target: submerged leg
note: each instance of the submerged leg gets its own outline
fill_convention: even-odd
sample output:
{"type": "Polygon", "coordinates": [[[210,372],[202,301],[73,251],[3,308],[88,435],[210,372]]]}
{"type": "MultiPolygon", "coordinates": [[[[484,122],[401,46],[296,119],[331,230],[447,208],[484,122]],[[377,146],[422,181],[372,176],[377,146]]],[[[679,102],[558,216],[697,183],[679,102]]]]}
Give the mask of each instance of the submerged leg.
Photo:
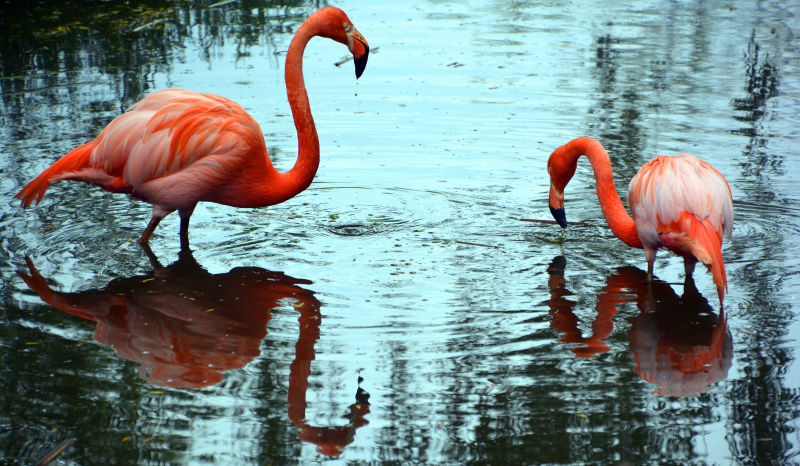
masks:
{"type": "Polygon", "coordinates": [[[181,249],[189,249],[189,243],[188,232],[190,217],[194,210],[195,206],[184,209],[179,210],[179,214],[181,219],[180,226],[180,239],[181,249]]]}
{"type": "Polygon", "coordinates": [[[647,278],[648,283],[651,283],[653,279],[653,272],[657,249],[653,248],[645,248],[645,252],[647,263],[648,263],[647,278]]]}
{"type": "Polygon", "coordinates": [[[691,279],[697,262],[696,258],[684,257],[685,277],[685,281],[691,279]]]}

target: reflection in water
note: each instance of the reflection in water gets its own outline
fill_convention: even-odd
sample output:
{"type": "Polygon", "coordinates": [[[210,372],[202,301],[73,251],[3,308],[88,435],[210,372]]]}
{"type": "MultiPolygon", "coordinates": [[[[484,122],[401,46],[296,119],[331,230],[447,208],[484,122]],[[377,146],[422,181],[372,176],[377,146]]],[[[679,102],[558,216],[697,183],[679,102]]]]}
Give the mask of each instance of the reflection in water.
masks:
{"type": "Polygon", "coordinates": [[[713,383],[725,379],[732,362],[732,341],[723,312],[717,317],[705,298],[698,292],[691,277],[686,278],[683,296],[678,296],[667,283],[657,280],[648,285],[646,272],[634,267],[622,267],[609,277],[597,298],[597,315],[592,325],[592,334],[584,338],[578,325],[579,321],[572,309],[577,302],[564,298],[572,293],[565,286],[564,274],[566,259],[562,256],[556,256],[548,268],[551,299],[547,301],[553,319],[550,326],[564,336],[557,341],[582,345],[571,350],[579,357],[589,357],[610,350],[605,340],[613,330],[613,317],[617,312],[616,305],[635,301],[640,312],[633,322],[628,334],[629,346],[635,365],[634,369],[643,380],[660,386],[654,394],[666,396],[693,396],[708,390],[713,383]]]}
{"type": "Polygon", "coordinates": [[[731,449],[736,451],[739,462],[786,463],[786,458],[797,457],[798,384],[796,375],[797,317],[794,295],[797,281],[792,279],[798,269],[795,243],[798,236],[797,205],[796,161],[797,93],[796,72],[785,72],[797,68],[797,52],[789,62],[782,58],[781,44],[774,29],[767,36],[758,28],[753,28],[744,53],[741,73],[736,73],[737,80],[744,78],[741,97],[731,99],[732,117],[739,123],[728,130],[733,134],[745,137],[740,146],[743,155],[734,159],[740,168],[739,188],[743,193],[740,202],[747,208],[744,213],[752,220],[734,252],[742,257],[738,280],[748,303],[743,319],[755,332],[743,334],[745,351],[738,360],[739,372],[746,376],[732,382],[731,392],[736,395],[727,424],[731,426],[728,437],[734,439],[731,449]],[[793,187],[788,191],[780,188],[781,182],[793,187]],[[788,289],[792,300],[784,301],[788,289]],[[782,108],[790,109],[788,115],[782,108]]]}
{"type": "MultiPolygon", "coordinates": [[[[648,292],[636,294],[646,298],[638,302],[640,313],[633,321],[629,335],[630,347],[636,365],[635,370],[643,379],[661,387],[653,393],[665,396],[694,396],[708,390],[712,384],[725,379],[732,362],[732,340],[723,310],[718,317],[713,312],[706,299],[696,289],[693,280],[689,279],[684,285],[684,294],[678,297],[669,285],[663,282],[655,282],[648,292]]],[[[641,270],[631,268],[620,272],[620,276],[633,273],[631,280],[641,283],[646,276],[641,270]]]]}
{"type": "Polygon", "coordinates": [[[622,54],[620,49],[621,38],[607,33],[596,38],[595,57],[595,67],[591,70],[597,82],[595,96],[596,102],[588,108],[589,115],[598,115],[587,122],[586,135],[596,135],[596,139],[603,140],[607,150],[615,156],[612,162],[614,171],[627,179],[632,178],[643,162],[641,155],[646,152],[646,137],[643,133],[642,122],[642,97],[636,87],[626,83],[624,79],[619,79],[622,54]]]}
{"type": "Polygon", "coordinates": [[[760,56],[760,46],[755,39],[755,31],[753,31],[748,42],[745,60],[746,68],[745,72],[747,80],[745,87],[747,97],[733,99],[732,106],[739,113],[732,116],[736,120],[750,123],[754,123],[766,116],[766,106],[768,99],[779,96],[777,87],[778,81],[778,69],[770,60],[768,56],[764,58],[760,56]]]}
{"type": "Polygon", "coordinates": [[[784,171],[782,158],[774,155],[768,148],[768,139],[764,134],[763,120],[768,119],[768,102],[779,95],[779,71],[766,54],[760,54],[761,47],[755,39],[754,32],[750,38],[745,56],[746,97],[732,99],[731,106],[735,112],[733,118],[747,125],[731,131],[735,134],[740,134],[749,137],[749,141],[744,150],[744,161],[740,163],[743,175],[759,184],[764,184],[766,188],[757,190],[749,189],[749,193],[760,192],[758,202],[773,202],[774,194],[771,187],[771,177],[782,175],[784,171]]]}
{"type": "MultiPolygon", "coordinates": [[[[246,1],[226,2],[223,8],[210,2],[177,2],[170,0],[150,0],[142,2],[118,2],[106,3],[87,0],[78,0],[76,8],[64,8],[62,2],[45,0],[32,3],[4,2],[0,22],[5,34],[0,35],[0,74],[9,79],[0,79],[0,99],[13,112],[31,110],[30,96],[54,102],[66,87],[108,85],[118,97],[115,102],[108,102],[93,93],[87,106],[95,111],[119,112],[138,100],[152,88],[154,73],[169,72],[175,62],[197,53],[206,61],[226,43],[234,47],[237,60],[251,55],[256,50],[278,63],[276,37],[290,32],[310,11],[325,5],[319,2],[275,1],[246,1]]],[[[80,118],[80,107],[75,107],[77,115],[65,115],[66,118],[80,118]]],[[[15,126],[20,121],[14,118],[15,130],[26,131],[23,125],[15,126]]],[[[96,125],[106,126],[101,117],[96,125]]]]}
{"type": "Polygon", "coordinates": [[[576,302],[563,297],[573,294],[565,287],[564,271],[566,266],[566,259],[562,256],[556,256],[547,270],[550,276],[548,284],[552,298],[547,301],[553,321],[551,323],[551,328],[565,335],[557,341],[568,343],[576,343],[582,345],[571,349],[579,357],[589,357],[599,353],[607,352],[610,348],[604,341],[610,334],[613,329],[612,316],[617,313],[613,305],[609,306],[602,306],[598,302],[598,313],[592,325],[592,334],[588,337],[584,337],[578,327],[579,320],[572,310],[576,302]]]}
{"type": "Polygon", "coordinates": [[[190,250],[182,250],[177,261],[165,268],[148,248],[144,247],[153,269],[145,275],[114,279],[105,288],[74,293],[61,293],[53,290],[27,258],[29,273],[17,272],[46,303],[71,314],[97,322],[95,340],[115,349],[118,355],[139,365],[139,377],[152,384],[179,388],[198,389],[220,383],[225,371],[242,368],[260,354],[260,344],[266,333],[272,310],[285,304],[286,299],[294,300],[294,307],[300,314],[295,358],[290,367],[289,392],[289,420],[301,430],[300,439],[317,445],[320,452],[330,456],[342,454],[342,448],[353,441],[356,429],[368,423],[363,417],[369,412],[368,395],[360,387],[346,417],[349,424],[338,427],[319,427],[308,425],[305,419],[306,399],[311,362],[315,357],[314,344],[320,337],[321,304],[310,291],[297,285],[312,282],[255,267],[238,267],[221,274],[211,274],[196,262],[190,250]]]}
{"type": "MultiPolygon", "coordinates": [[[[319,185],[289,223],[280,219],[285,210],[256,212],[227,226],[228,211],[212,210],[198,223],[205,241],[225,234],[226,241],[194,257],[212,273],[225,272],[258,256],[275,259],[247,263],[308,279],[324,314],[309,383],[307,417],[318,425],[343,425],[356,388],[339,388],[341,379],[355,383],[355,367],[364,367],[364,389],[389,401],[365,416],[369,421],[339,458],[351,463],[785,464],[800,456],[800,365],[796,348],[800,340],[798,250],[800,87],[799,17],[793,2],[574,2],[496,1],[488,2],[342,2],[375,31],[380,73],[357,85],[358,100],[325,77],[333,65],[320,52],[316,97],[339,91],[342,102],[318,110],[329,121],[331,151],[326,178],[345,181],[319,185]],[[550,326],[550,291],[540,275],[564,246],[548,227],[523,231],[513,216],[534,216],[529,207],[549,185],[534,173],[549,142],[578,131],[609,141],[614,171],[629,180],[649,155],[692,147],[730,175],[739,214],[734,240],[725,248],[732,258],[730,304],[724,310],[735,339],[735,363],[722,383],[694,399],[659,398],[634,371],[626,335],[639,311],[634,302],[612,306],[616,327],[605,340],[612,351],[578,359],[550,326]],[[348,128],[336,115],[353,110],[369,112],[362,128],[348,128]],[[502,246],[496,248],[456,245],[455,239],[502,246]],[[366,238],[346,235],[354,224],[366,238]],[[381,138],[357,138],[368,130],[381,138]],[[369,182],[354,186],[353,175],[369,182]]],[[[78,439],[56,463],[292,464],[313,462],[320,456],[288,419],[287,381],[298,335],[296,311],[286,306],[274,311],[259,357],[210,388],[150,390],[136,375],[135,366],[91,338],[97,325],[42,304],[17,275],[27,251],[56,291],[102,288],[114,277],[142,275],[151,268],[129,268],[136,252],[119,247],[135,230],[112,222],[110,214],[145,215],[128,201],[66,188],[70,201],[102,208],[69,210],[56,205],[20,216],[11,191],[66,146],[105,126],[118,112],[154,89],[171,85],[207,89],[247,101],[275,130],[269,150],[287,167],[295,142],[280,80],[288,36],[316,3],[254,0],[218,1],[69,2],[84,9],[44,0],[14,3],[27,17],[52,20],[39,29],[5,12],[1,70],[0,187],[7,201],[0,209],[0,376],[4,393],[0,411],[0,462],[32,462],[69,435],[78,439]],[[128,14],[126,8],[175,4],[177,17],[134,31],[162,18],[128,14]],[[131,26],[102,27],[96,11],[118,10],[131,26]],[[58,319],[71,322],[65,339],[58,319]]],[[[598,294],[619,265],[619,252],[634,266],[638,256],[616,247],[599,251],[585,238],[606,233],[592,222],[573,233],[564,294],[586,337],[591,334],[598,294]]],[[[165,266],[179,258],[167,242],[159,257],[165,266]]],[[[576,213],[584,220],[599,209],[585,202],[576,213]]],[[[594,192],[589,171],[579,172],[586,192],[594,192]]],[[[668,275],[683,278],[679,261],[671,260],[668,275]]]]}

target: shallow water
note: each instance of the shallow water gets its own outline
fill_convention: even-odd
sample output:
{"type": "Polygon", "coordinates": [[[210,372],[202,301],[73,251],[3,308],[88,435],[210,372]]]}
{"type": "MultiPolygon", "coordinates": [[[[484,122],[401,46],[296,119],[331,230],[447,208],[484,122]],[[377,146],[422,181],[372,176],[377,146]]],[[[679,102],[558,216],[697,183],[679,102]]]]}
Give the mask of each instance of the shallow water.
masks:
{"type": "Polygon", "coordinates": [[[151,2],[146,6],[71,12],[43,6],[26,16],[7,14],[2,48],[0,176],[0,359],[0,460],[24,464],[37,461],[71,438],[56,464],[219,464],[337,462],[524,463],[792,463],[800,453],[798,319],[800,206],[798,142],[800,138],[800,19],[780,2],[679,3],[671,2],[459,2],[339,2],[374,49],[363,77],[355,82],[351,63],[334,66],[347,52],[341,45],[315,38],[305,52],[305,77],[322,147],[322,163],[311,188],[284,204],[254,211],[201,203],[192,218],[190,254],[179,254],[177,214],[164,219],[146,251],[134,242],[149,220],[149,205],[78,183],[54,183],[39,206],[22,210],[12,195],[66,151],[92,138],[119,112],[153,90],[172,86],[216,93],[240,102],[260,123],[276,168],[290,169],[297,149],[283,81],[283,57],[294,30],[318,5],[242,1],[223,4],[151,2]],[[662,251],[656,263],[657,282],[644,285],[645,256],[613,237],[601,216],[588,163],[582,163],[566,192],[569,229],[520,219],[548,219],[546,159],[553,149],[579,134],[597,137],[609,150],[620,193],[641,164],[659,154],[694,153],[726,175],[734,196],[734,238],[723,246],[729,285],[722,317],[710,275],[698,267],[694,287],[684,289],[682,260],[662,251]]]}

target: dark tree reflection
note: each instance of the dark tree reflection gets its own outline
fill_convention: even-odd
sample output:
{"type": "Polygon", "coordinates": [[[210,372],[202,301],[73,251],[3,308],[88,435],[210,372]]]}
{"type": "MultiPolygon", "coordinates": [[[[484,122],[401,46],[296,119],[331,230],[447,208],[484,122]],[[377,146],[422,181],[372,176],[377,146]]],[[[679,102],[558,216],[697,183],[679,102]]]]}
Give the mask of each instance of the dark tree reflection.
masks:
{"type": "MultiPolygon", "coordinates": [[[[596,103],[588,110],[592,117],[588,124],[587,134],[597,138],[609,152],[615,172],[619,175],[617,181],[623,184],[635,174],[643,162],[646,138],[641,127],[642,123],[642,110],[644,106],[637,82],[619,78],[621,54],[618,48],[620,40],[612,35],[606,34],[597,37],[595,47],[595,65],[593,71],[597,81],[595,97],[596,103]]],[[[627,192],[623,188],[620,192],[627,192]]]]}
{"type": "Polygon", "coordinates": [[[748,43],[745,57],[746,95],[732,100],[731,104],[735,112],[733,118],[747,125],[731,131],[735,134],[740,134],[748,137],[749,141],[744,154],[744,161],[740,164],[744,175],[760,182],[768,184],[770,176],[783,175],[782,158],[771,156],[767,148],[768,137],[764,134],[764,122],[769,119],[768,106],[769,100],[778,96],[779,71],[768,55],[762,52],[753,32],[748,43]]]}
{"type": "Polygon", "coordinates": [[[800,414],[797,402],[799,390],[785,386],[796,384],[786,381],[784,369],[794,358],[785,343],[787,332],[786,323],[796,319],[789,304],[779,298],[785,276],[790,272],[783,267],[770,267],[772,263],[785,264],[792,255],[787,248],[785,234],[777,233],[777,226],[787,222],[783,206],[786,202],[772,184],[774,179],[785,174],[783,157],[770,149],[771,135],[770,123],[773,119],[769,102],[780,95],[781,69],[768,53],[768,41],[758,40],[755,29],[750,36],[744,55],[744,96],[732,99],[733,118],[744,125],[731,131],[748,139],[743,151],[740,189],[745,197],[739,201],[741,207],[757,206],[758,212],[749,214],[757,218],[766,235],[748,235],[733,252],[746,258],[759,257],[766,259],[757,261],[743,260],[737,279],[751,297],[741,316],[749,322],[755,332],[747,335],[749,350],[740,363],[744,374],[733,386],[731,399],[732,411],[729,422],[731,452],[734,458],[742,462],[753,461],[762,464],[779,462],[787,458],[787,452],[796,449],[796,433],[793,424],[800,414]]]}

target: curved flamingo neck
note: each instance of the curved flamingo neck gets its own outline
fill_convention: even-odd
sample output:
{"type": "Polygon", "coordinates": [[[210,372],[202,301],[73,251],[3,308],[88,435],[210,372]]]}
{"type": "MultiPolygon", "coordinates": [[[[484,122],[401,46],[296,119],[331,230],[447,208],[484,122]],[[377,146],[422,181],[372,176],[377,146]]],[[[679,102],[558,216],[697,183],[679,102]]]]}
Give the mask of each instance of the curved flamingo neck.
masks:
{"type": "Polygon", "coordinates": [[[638,235],[633,218],[627,212],[615,188],[612,169],[608,153],[599,142],[594,139],[586,137],[580,137],[562,146],[557,150],[563,150],[561,157],[565,158],[569,166],[575,166],[579,157],[583,155],[589,159],[596,179],[596,190],[603,214],[613,234],[629,246],[643,249],[643,245],[638,235]]]}
{"type": "Polygon", "coordinates": [[[300,27],[291,41],[286,58],[285,71],[285,79],[288,99],[297,132],[298,144],[298,159],[290,171],[278,175],[282,186],[281,193],[288,199],[306,189],[311,183],[319,166],[320,158],[320,151],[319,142],[304,82],[302,63],[305,47],[312,37],[321,34],[321,25],[317,15],[312,15],[300,27]]]}

